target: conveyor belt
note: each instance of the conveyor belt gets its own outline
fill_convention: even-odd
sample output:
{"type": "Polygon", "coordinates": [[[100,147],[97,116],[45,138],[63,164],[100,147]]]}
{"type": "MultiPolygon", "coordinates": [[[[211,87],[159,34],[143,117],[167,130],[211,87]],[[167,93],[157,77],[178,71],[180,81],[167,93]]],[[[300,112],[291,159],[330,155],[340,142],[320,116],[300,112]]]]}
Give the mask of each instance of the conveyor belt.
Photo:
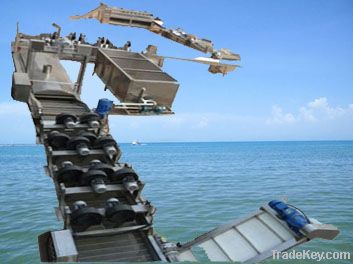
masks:
{"type": "Polygon", "coordinates": [[[57,98],[51,98],[43,97],[45,98],[38,97],[40,98],[37,97],[42,106],[42,119],[45,120],[51,118],[55,118],[55,116],[63,112],[63,111],[75,115],[80,115],[84,113],[89,112],[89,108],[84,104],[81,102],[71,99],[61,100],[57,98]]]}
{"type": "MultiPolygon", "coordinates": [[[[99,235],[99,231],[104,229],[100,227],[95,229],[98,233],[95,237],[74,237],[74,241],[77,249],[79,261],[148,261],[159,260],[158,256],[154,253],[152,247],[147,239],[148,231],[137,231],[114,235],[99,235]]],[[[54,121],[47,121],[55,119],[55,116],[61,113],[66,112],[79,116],[90,111],[86,105],[73,97],[50,97],[41,95],[36,98],[41,103],[41,131],[45,131],[44,139],[52,131],[58,128],[58,125],[53,124],[54,121]]],[[[75,202],[81,200],[86,202],[88,207],[103,208],[107,200],[112,197],[118,198],[121,203],[133,205],[137,204],[133,196],[125,190],[117,192],[107,192],[100,194],[95,193],[91,190],[87,192],[79,193],[70,193],[63,195],[59,185],[56,181],[54,175],[50,175],[54,180],[56,186],[59,202],[61,208],[67,206],[71,208],[75,202]]],[[[88,164],[93,158],[111,162],[104,153],[97,155],[93,154],[83,157],[78,157],[77,153],[68,156],[68,151],[62,151],[62,155],[56,151],[52,151],[49,145],[45,143],[45,147],[48,157],[49,172],[54,172],[53,167],[59,167],[61,162],[65,160],[79,161],[74,164],[83,166],[88,164]]],[[[83,131],[93,131],[89,128],[67,129],[61,127],[61,131],[66,131],[69,135],[73,135],[83,131]]],[[[133,223],[127,226],[134,226],[133,223]]]]}
{"type": "MultiPolygon", "coordinates": [[[[77,249],[79,261],[148,261],[159,260],[158,256],[154,252],[147,238],[149,231],[137,231],[114,235],[107,234],[99,236],[99,230],[105,230],[101,227],[93,229],[98,232],[94,237],[74,237],[74,241],[77,249]]],[[[56,186],[60,207],[61,208],[67,207],[71,208],[75,202],[81,200],[86,202],[88,207],[104,208],[107,200],[113,197],[117,198],[121,203],[133,205],[137,204],[136,200],[129,192],[124,189],[122,191],[112,192],[108,191],[101,194],[95,193],[91,190],[84,192],[75,193],[68,192],[65,196],[61,190],[60,185],[57,183],[54,175],[50,175],[54,180],[56,186]]],[[[40,124],[47,124],[42,126],[41,130],[45,132],[44,138],[56,128],[48,129],[48,122],[50,123],[52,127],[58,127],[49,122],[58,114],[64,112],[68,112],[76,115],[80,115],[89,111],[88,107],[80,101],[69,98],[45,98],[39,96],[38,100],[42,108],[41,121],[47,121],[40,124]]],[[[61,162],[68,160],[74,161],[75,165],[85,166],[93,159],[99,158],[100,160],[112,162],[105,154],[91,154],[80,158],[76,152],[71,155],[68,155],[68,151],[63,151],[61,156],[58,150],[53,152],[49,145],[44,143],[48,157],[49,173],[54,171],[53,167],[59,167],[61,162]]],[[[62,131],[66,131],[70,135],[76,134],[83,131],[92,131],[92,129],[68,129],[62,128],[62,131]]],[[[135,223],[127,225],[132,226],[143,223],[144,219],[137,219],[135,223]]]]}
{"type": "Polygon", "coordinates": [[[150,250],[146,246],[146,239],[144,234],[139,232],[132,232],[130,233],[122,234],[113,236],[103,237],[96,237],[80,238],[76,239],[76,246],[79,252],[79,261],[102,261],[106,262],[119,261],[142,261],[147,262],[155,260],[155,256],[151,255],[150,250]]]}
{"type": "Polygon", "coordinates": [[[119,147],[103,128],[103,122],[91,111],[87,105],[80,100],[76,85],[71,82],[60,62],[59,53],[43,52],[44,42],[32,42],[24,41],[22,49],[14,49],[14,56],[16,71],[14,75],[13,96],[17,99],[27,102],[34,122],[38,142],[44,144],[47,160],[47,173],[53,179],[59,204],[56,213],[64,222],[63,230],[44,233],[39,238],[40,253],[42,261],[147,261],[160,260],[164,257],[157,254],[156,243],[151,243],[154,239],[152,225],[152,219],[153,207],[140,196],[144,184],[138,178],[128,179],[124,174],[115,180],[115,174],[125,170],[134,170],[127,164],[119,163],[120,151],[119,147]],[[81,115],[92,113],[95,119],[94,126],[84,119],[81,115]],[[67,168],[78,168],[64,177],[59,174],[67,168]],[[102,180],[105,189],[94,189],[97,185],[102,180]],[[67,125],[65,115],[70,115],[71,125],[67,125]],[[87,149],[86,153],[78,151],[84,145],[87,149]],[[128,189],[128,182],[132,182],[134,189],[128,189]],[[85,210],[94,213],[95,221],[85,210]],[[106,165],[108,172],[97,167],[106,165]],[[86,143],[77,143],[76,139],[86,143]]]}

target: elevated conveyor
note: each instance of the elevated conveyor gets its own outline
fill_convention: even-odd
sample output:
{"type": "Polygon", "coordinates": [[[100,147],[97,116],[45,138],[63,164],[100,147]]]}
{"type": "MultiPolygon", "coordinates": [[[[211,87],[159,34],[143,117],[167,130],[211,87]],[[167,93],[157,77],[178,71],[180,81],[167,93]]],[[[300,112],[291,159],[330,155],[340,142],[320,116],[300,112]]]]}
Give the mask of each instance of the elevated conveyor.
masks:
{"type": "Polygon", "coordinates": [[[338,233],[337,229],[330,225],[324,225],[307,217],[298,210],[282,202],[274,201],[263,207],[258,212],[243,219],[215,229],[185,244],[167,242],[156,234],[153,228],[153,217],[155,210],[152,204],[141,195],[144,184],[130,165],[119,161],[121,153],[118,144],[109,133],[108,114],[133,115],[150,115],[173,114],[171,109],[179,84],[156,64],[153,58],[121,48],[117,48],[110,43],[101,39],[94,45],[87,43],[81,35],[77,41],[72,32],[68,37],[62,38],[59,30],[53,34],[42,34],[38,36],[31,36],[18,33],[12,45],[12,52],[15,68],[13,76],[12,91],[13,98],[28,105],[35,126],[37,142],[44,145],[47,158],[46,173],[53,179],[58,201],[58,205],[55,211],[58,218],[64,222],[62,230],[45,232],[38,237],[40,255],[42,261],[86,261],[90,262],[101,261],[109,262],[124,261],[197,261],[197,255],[193,251],[195,247],[201,247],[211,261],[239,261],[257,262],[269,257],[271,250],[286,250],[315,238],[333,239],[338,233]],[[87,63],[95,63],[95,72],[102,80],[106,86],[122,103],[116,104],[106,99],[101,99],[96,109],[92,110],[80,99],[83,78],[87,63]],[[76,82],[72,83],[59,60],[71,60],[82,64],[76,82]]]}
{"type": "Polygon", "coordinates": [[[60,57],[58,53],[44,50],[45,42],[34,37],[33,41],[24,39],[16,41],[13,45],[13,52],[16,69],[13,80],[13,97],[27,103],[31,112],[37,133],[37,141],[44,144],[48,163],[46,170],[49,176],[53,179],[59,203],[56,213],[59,219],[64,220],[64,230],[44,233],[39,238],[40,253],[42,261],[145,261],[164,260],[164,256],[159,254],[152,227],[152,215],[155,208],[140,196],[143,186],[137,175],[128,164],[119,163],[120,149],[111,137],[111,148],[107,152],[107,146],[98,144],[99,140],[109,136],[103,133],[101,120],[80,99],[76,89],[77,85],[71,82],[60,62],[60,57]],[[63,141],[66,137],[70,140],[81,136],[92,141],[87,143],[88,153],[80,153],[80,146],[70,147],[63,141]],[[102,188],[98,193],[94,186],[99,184],[93,182],[99,179],[99,172],[110,177],[104,177],[102,188]],[[96,220],[92,215],[103,219],[107,210],[112,215],[110,219],[96,220]],[[109,199],[117,199],[116,205],[108,209],[109,199]],[[114,213],[120,214],[121,221],[117,223],[114,218],[114,213]],[[92,114],[93,122],[89,123],[85,118],[88,114],[92,114]],[[133,173],[135,177],[130,182],[124,179],[133,173]],[[77,208],[77,202],[85,202],[84,208],[77,208]],[[74,118],[71,123],[64,119],[62,113],[67,113],[66,119],[74,118]],[[91,180],[82,180],[91,172],[91,180]],[[59,137],[53,137],[54,132],[65,136],[59,137]],[[130,218],[126,218],[127,213],[133,214],[130,218]],[[91,209],[86,212],[82,209],[91,209]],[[98,176],[93,174],[98,171],[98,176]]]}

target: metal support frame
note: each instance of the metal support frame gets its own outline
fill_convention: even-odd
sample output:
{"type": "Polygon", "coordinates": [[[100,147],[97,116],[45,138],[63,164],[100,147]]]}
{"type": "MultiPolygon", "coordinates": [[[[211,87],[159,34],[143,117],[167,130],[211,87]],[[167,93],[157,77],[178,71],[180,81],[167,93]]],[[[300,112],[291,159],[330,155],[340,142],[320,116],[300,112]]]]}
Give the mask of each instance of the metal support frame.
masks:
{"type": "MultiPolygon", "coordinates": [[[[77,233],[72,233],[70,220],[72,202],[67,202],[71,199],[75,200],[88,195],[99,197],[90,186],[67,187],[63,184],[58,183],[55,175],[62,162],[68,160],[87,169],[87,164],[94,159],[98,159],[112,166],[116,170],[122,168],[125,164],[117,164],[118,155],[108,156],[102,148],[91,149],[89,155],[82,157],[74,150],[54,150],[48,145],[47,136],[51,131],[59,131],[71,136],[77,135],[82,131],[88,131],[95,134],[99,137],[101,128],[92,128],[85,124],[78,123],[72,128],[67,129],[64,125],[55,123],[55,116],[67,110],[66,106],[76,110],[78,116],[89,111],[87,107],[79,98],[85,71],[88,63],[94,62],[98,47],[83,44],[67,45],[62,44],[60,39],[55,39],[51,44],[38,37],[23,36],[19,33],[13,46],[13,54],[16,73],[25,71],[37,77],[30,79],[31,83],[30,91],[27,102],[35,124],[38,142],[44,143],[48,162],[46,169],[47,174],[53,179],[59,204],[55,211],[58,218],[64,220],[64,231],[55,231],[50,234],[53,238],[52,240],[41,240],[41,250],[46,250],[52,246],[44,243],[53,243],[53,247],[57,254],[56,261],[76,261],[80,259],[81,248],[77,248],[76,254],[71,258],[62,253],[62,247],[66,242],[60,243],[56,234],[68,234],[60,237],[60,241],[73,237],[73,241],[80,238],[81,243],[92,236],[103,236],[113,234],[140,232],[141,236],[146,236],[146,248],[152,247],[146,235],[152,233],[152,224],[151,205],[140,196],[144,184],[138,180],[138,191],[133,194],[127,191],[122,184],[107,184],[107,189],[104,197],[110,197],[123,196],[127,202],[131,203],[131,207],[139,216],[136,220],[136,224],[131,226],[108,229],[89,230],[77,233]],[[45,79],[49,76],[42,73],[40,69],[32,67],[32,61],[37,55],[33,56],[34,52],[38,54],[50,54],[46,58],[55,60],[66,59],[80,62],[81,65],[77,80],[76,89],[73,84],[56,78],[62,72],[56,72],[58,68],[53,72],[49,72],[50,79],[45,79]],[[41,84],[44,88],[36,90],[41,84]],[[71,90],[65,90],[68,85],[71,90]]],[[[105,214],[105,208],[97,208],[101,213],[105,214]]],[[[44,261],[53,261],[50,256],[44,261]]],[[[106,198],[102,198],[103,206],[106,198]]]]}
{"type": "Polygon", "coordinates": [[[89,56],[85,56],[83,62],[81,62],[81,64],[78,76],[77,81],[76,93],[80,95],[81,93],[82,86],[85,72],[86,70],[87,65],[89,61],[89,56]]]}

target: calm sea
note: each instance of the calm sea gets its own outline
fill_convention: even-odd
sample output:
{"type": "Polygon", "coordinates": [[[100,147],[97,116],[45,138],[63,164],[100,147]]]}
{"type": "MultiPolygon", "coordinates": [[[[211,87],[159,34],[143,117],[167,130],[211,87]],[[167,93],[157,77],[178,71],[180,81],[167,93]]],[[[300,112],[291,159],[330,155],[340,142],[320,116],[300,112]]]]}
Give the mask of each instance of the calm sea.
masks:
{"type": "MultiPolygon", "coordinates": [[[[220,143],[159,143],[136,146],[128,144],[120,144],[123,151],[122,161],[131,163],[146,185],[143,193],[158,209],[155,218],[155,229],[168,240],[185,242],[219,225],[251,213],[268,201],[287,196],[291,203],[299,207],[310,217],[316,218],[322,222],[334,224],[341,230],[341,234],[333,241],[318,240],[305,244],[300,248],[322,251],[351,251],[353,256],[353,141],[328,141],[326,142],[264,142],[220,143]]],[[[37,235],[51,229],[61,229],[62,223],[56,220],[53,208],[57,203],[53,185],[49,177],[45,176],[42,166],[46,164],[43,146],[1,146],[0,154],[0,263],[19,263],[38,262],[37,235]]],[[[351,263],[348,261],[340,261],[337,263],[351,263]]]]}

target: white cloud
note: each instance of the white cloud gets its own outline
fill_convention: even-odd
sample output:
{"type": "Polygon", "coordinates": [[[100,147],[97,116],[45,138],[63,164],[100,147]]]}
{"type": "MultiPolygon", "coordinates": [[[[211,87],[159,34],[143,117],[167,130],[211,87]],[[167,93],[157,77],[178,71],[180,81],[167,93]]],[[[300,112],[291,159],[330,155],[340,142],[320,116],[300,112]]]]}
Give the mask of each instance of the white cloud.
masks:
{"type": "Polygon", "coordinates": [[[300,116],[303,120],[310,121],[316,121],[324,119],[334,119],[344,116],[342,115],[350,114],[352,113],[352,109],[350,104],[347,108],[343,108],[338,106],[334,107],[330,106],[326,97],[320,97],[308,103],[307,106],[301,107],[300,112],[300,116]]]}
{"type": "Polygon", "coordinates": [[[209,120],[207,117],[201,117],[200,121],[197,123],[196,127],[199,128],[204,128],[208,126],[209,120]]]}
{"type": "Polygon", "coordinates": [[[308,103],[308,107],[315,109],[326,108],[328,107],[328,102],[326,97],[319,97],[321,98],[313,99],[315,100],[308,103]]]}
{"type": "Polygon", "coordinates": [[[296,119],[293,114],[289,113],[284,113],[282,109],[279,106],[275,105],[272,108],[272,116],[268,119],[266,121],[267,124],[278,124],[289,123],[293,123],[297,120],[296,119]]]}
{"type": "Polygon", "coordinates": [[[299,108],[298,113],[284,113],[282,109],[276,105],[272,107],[272,113],[271,117],[267,119],[267,124],[282,124],[300,122],[318,122],[328,120],[336,120],[347,117],[352,119],[353,115],[353,104],[351,104],[345,108],[338,106],[331,106],[328,101],[326,97],[320,97],[299,108]]]}
{"type": "Polygon", "coordinates": [[[312,121],[316,121],[316,119],[313,113],[313,111],[305,107],[300,107],[299,112],[299,116],[301,120],[312,121]]]}
{"type": "MultiPolygon", "coordinates": [[[[289,140],[352,139],[353,131],[353,103],[344,107],[331,105],[326,97],[321,97],[307,103],[293,111],[287,111],[281,106],[273,105],[271,116],[267,118],[261,115],[237,115],[230,113],[202,112],[177,113],[169,116],[137,117],[111,116],[110,121],[111,132],[118,142],[130,142],[137,139],[143,142],[152,141],[156,142],[171,141],[189,141],[266,140],[289,140]]],[[[34,143],[35,139],[34,128],[29,111],[25,103],[13,102],[2,102],[0,106],[0,123],[5,125],[7,129],[2,129],[0,135],[0,143],[34,143]]]]}

